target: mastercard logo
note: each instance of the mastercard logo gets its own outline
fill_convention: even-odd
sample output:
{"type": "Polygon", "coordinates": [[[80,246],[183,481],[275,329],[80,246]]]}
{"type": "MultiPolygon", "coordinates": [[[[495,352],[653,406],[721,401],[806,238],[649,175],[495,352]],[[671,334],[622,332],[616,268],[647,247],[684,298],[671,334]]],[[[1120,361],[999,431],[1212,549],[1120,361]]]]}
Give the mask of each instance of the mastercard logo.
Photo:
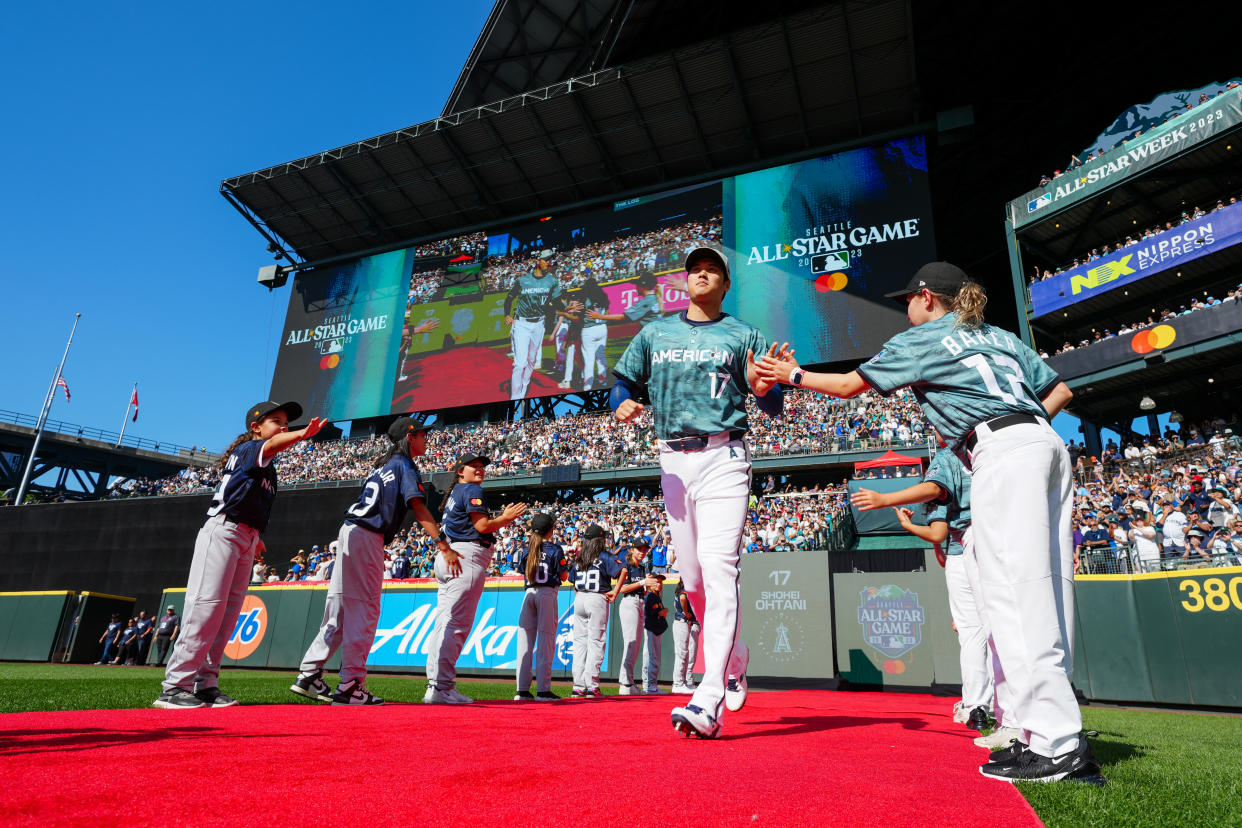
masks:
{"type": "Polygon", "coordinates": [[[328,370],[336,368],[340,362],[340,355],[335,353],[323,355],[319,364],[321,369],[328,370]]]}
{"type": "Polygon", "coordinates": [[[254,653],[262,642],[268,623],[268,614],[264,602],[256,595],[248,594],[245,598],[233,631],[225,647],[225,656],[232,659],[241,660],[254,653]]]}
{"type": "Polygon", "coordinates": [[[816,278],[814,283],[817,291],[824,292],[838,291],[843,289],[848,283],[848,277],[842,271],[829,274],[823,274],[816,278]]]}
{"type": "Polygon", "coordinates": [[[1168,325],[1159,325],[1151,329],[1135,334],[1131,341],[1131,349],[1140,354],[1147,354],[1154,350],[1166,348],[1173,343],[1176,338],[1176,332],[1174,328],[1168,325]]]}

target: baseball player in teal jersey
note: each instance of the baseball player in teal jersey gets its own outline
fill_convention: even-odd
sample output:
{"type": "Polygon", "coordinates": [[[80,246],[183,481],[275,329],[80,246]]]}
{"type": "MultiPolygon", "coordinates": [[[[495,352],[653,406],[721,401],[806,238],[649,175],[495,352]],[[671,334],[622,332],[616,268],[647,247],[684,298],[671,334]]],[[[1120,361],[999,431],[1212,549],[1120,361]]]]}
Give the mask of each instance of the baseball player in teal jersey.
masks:
{"type": "Polygon", "coordinates": [[[721,303],[730,283],[727,258],[717,246],[699,246],[687,256],[689,308],[680,314],[655,320],[641,329],[617,364],[610,403],[618,420],[632,421],[646,410],[637,398],[646,393],[650,399],[659,446],[662,486],[679,571],[695,615],[702,620],[703,678],[689,703],[672,711],[673,726],[685,734],[714,739],[719,734],[722,709],[739,710],[746,700],[748,649],[739,639],[739,559],[751,477],[750,450],[744,439],[747,430],[746,395],[754,392],[764,413],[778,415],[783,409],[783,396],[773,377],[760,377],[753,357],[766,351],[766,339],[757,329],[721,311],[721,303]]]}
{"type": "Polygon", "coordinates": [[[954,707],[954,719],[980,731],[989,725],[989,708],[997,726],[993,733],[974,740],[981,747],[1004,747],[1021,735],[1010,712],[1011,700],[991,642],[991,632],[983,613],[977,560],[974,553],[970,509],[971,475],[951,451],[940,451],[933,458],[924,476],[924,482],[897,492],[880,493],[862,489],[851,499],[856,508],[864,510],[893,506],[904,530],[936,545],[937,560],[944,566],[952,619],[959,638],[962,698],[954,707]],[[927,526],[913,523],[911,511],[899,505],[927,502],[929,509],[927,526]]]}
{"type": "Polygon", "coordinates": [[[846,399],[871,388],[885,395],[909,385],[930,422],[973,474],[972,527],[980,577],[984,615],[995,632],[996,651],[1012,690],[1013,709],[1027,739],[997,753],[980,770],[984,776],[1010,781],[1103,780],[1088,742],[1080,738],[1081,716],[1072,687],[1073,580],[1071,527],[1072,479],[1068,452],[1048,421],[1072,399],[1072,392],[1019,337],[983,322],[986,293],[954,265],[937,261],[919,268],[906,288],[889,295],[906,303],[910,328],[893,336],[878,355],[846,375],[802,371],[787,346],[760,361],[760,375],[846,399]]]}
{"type": "MultiPolygon", "coordinates": [[[[514,364],[511,380],[511,399],[516,400],[525,398],[533,372],[540,364],[543,341],[546,335],[548,318],[561,304],[562,287],[555,273],[540,260],[530,273],[523,274],[515,280],[504,301],[505,322],[510,325],[514,364]]],[[[580,305],[573,310],[581,310],[580,305]]]]}

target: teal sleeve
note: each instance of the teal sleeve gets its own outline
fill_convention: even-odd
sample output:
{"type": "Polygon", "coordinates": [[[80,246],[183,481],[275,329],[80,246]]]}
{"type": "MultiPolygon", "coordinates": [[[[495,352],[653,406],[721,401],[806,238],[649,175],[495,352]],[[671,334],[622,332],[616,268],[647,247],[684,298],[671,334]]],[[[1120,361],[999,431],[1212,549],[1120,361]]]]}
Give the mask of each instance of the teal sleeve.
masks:
{"type": "Polygon", "coordinates": [[[618,376],[639,384],[645,385],[650,380],[650,364],[647,329],[643,328],[632,340],[614,367],[614,373],[618,376]]]}
{"type": "Polygon", "coordinates": [[[1041,401],[1060,380],[1059,375],[1049,367],[1045,361],[1035,352],[1024,344],[1019,342],[1017,350],[1018,359],[1028,379],[1028,385],[1041,401]]]}
{"type": "Polygon", "coordinates": [[[887,395],[900,388],[910,385],[920,379],[919,364],[916,353],[910,346],[910,336],[918,331],[915,327],[896,335],[887,342],[879,353],[857,368],[858,372],[871,387],[883,395],[887,395]]]}
{"type": "Polygon", "coordinates": [[[947,505],[941,504],[926,510],[927,514],[927,525],[937,522],[948,522],[947,505]]]}

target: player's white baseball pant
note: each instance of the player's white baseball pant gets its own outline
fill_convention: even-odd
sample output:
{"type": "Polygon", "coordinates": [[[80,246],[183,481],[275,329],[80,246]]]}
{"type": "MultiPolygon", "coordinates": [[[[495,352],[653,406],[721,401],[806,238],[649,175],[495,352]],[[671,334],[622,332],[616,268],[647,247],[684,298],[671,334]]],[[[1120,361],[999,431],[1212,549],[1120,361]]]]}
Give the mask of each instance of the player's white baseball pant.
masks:
{"type": "Polygon", "coordinates": [[[984,423],[976,428],[977,444],[970,456],[972,471],[972,528],[980,576],[983,612],[994,633],[993,638],[1004,675],[1012,692],[1012,711],[1025,731],[1031,750],[1043,756],[1059,756],[1077,748],[1082,724],[1081,713],[1071,684],[1074,622],[1072,533],[1070,523],[1073,487],[1069,456],[1061,439],[1046,421],[1033,424],[1020,424],[993,431],[984,423]]]}
{"type": "Polygon", "coordinates": [[[227,522],[224,513],[208,519],[198,533],[188,579],[180,633],[173,647],[163,684],[165,691],[180,687],[190,692],[217,687],[221,663],[225,647],[232,633],[248,588],[255,550],[260,538],[259,532],[249,525],[227,522]]]}
{"type": "Polygon", "coordinates": [[[531,587],[526,589],[519,617],[519,628],[517,636],[517,691],[528,691],[532,675],[532,652],[534,656],[537,692],[550,692],[552,665],[558,617],[557,590],[552,587],[531,587]]]}
{"type": "Polygon", "coordinates": [[[492,557],[492,547],[470,542],[454,541],[449,545],[459,556],[462,573],[455,577],[451,576],[442,555],[437,554],[434,565],[434,573],[438,583],[437,596],[437,619],[427,647],[428,653],[426,671],[429,684],[444,692],[455,688],[456,663],[471,629],[486,579],[486,571],[492,557]]]}
{"type": "Polygon", "coordinates": [[[697,651],[700,628],[698,623],[691,624],[683,619],[675,619],[673,623],[674,645],[674,666],[673,683],[675,687],[684,686],[688,687],[693,685],[693,669],[697,651]]]}
{"type": "Polygon", "coordinates": [[[641,672],[638,660],[643,641],[644,623],[644,614],[643,589],[618,597],[618,616],[622,634],[622,648],[618,679],[620,686],[625,687],[633,685],[637,674],[641,672]]]}
{"type": "Polygon", "coordinates": [[[513,369],[511,379],[511,400],[517,400],[525,397],[532,374],[539,363],[546,330],[544,318],[533,321],[518,317],[514,320],[511,330],[511,342],[513,353],[513,369]]]}
{"type": "Polygon", "coordinates": [[[678,568],[691,606],[702,625],[701,641],[704,657],[704,674],[690,702],[718,719],[722,715],[725,686],[740,625],[740,550],[751,480],[750,451],[744,440],[729,440],[728,432],[712,435],[707,448],[693,452],[678,452],[660,443],[661,481],[678,568]]]}
{"type": "Polygon", "coordinates": [[[599,686],[599,676],[603,661],[606,641],[609,606],[603,594],[595,592],[577,591],[574,599],[572,669],[574,690],[597,690],[599,686]]]}
{"type": "Polygon", "coordinates": [[[607,375],[606,352],[608,326],[604,323],[584,325],[581,332],[581,338],[584,362],[583,377],[584,388],[590,389],[596,383],[605,383],[607,375]]]}
{"type": "Polygon", "coordinates": [[[657,634],[648,629],[644,631],[643,659],[645,663],[644,679],[643,683],[649,693],[658,685],[661,660],[661,643],[662,634],[657,634]]]}
{"type": "Polygon", "coordinates": [[[1007,727],[1021,729],[1017,716],[1013,709],[1013,696],[1012,689],[1007,681],[996,652],[994,638],[990,636],[988,642],[989,659],[993,677],[994,693],[993,715],[997,723],[997,727],[1007,727]]]}
{"type": "Polygon", "coordinates": [[[961,540],[963,553],[946,556],[945,573],[951,615],[958,634],[963,706],[969,709],[981,706],[990,709],[993,704],[993,672],[991,668],[991,655],[988,645],[989,631],[988,626],[980,611],[976,597],[979,593],[978,567],[974,555],[971,529],[967,528],[961,540]]]}
{"type": "Polygon", "coordinates": [[[341,528],[338,537],[338,555],[331,576],[320,630],[306,652],[300,668],[302,675],[312,675],[322,670],[324,665],[340,647],[342,657],[339,675],[342,684],[355,680],[366,683],[366,662],[373,644],[379,615],[384,565],[384,544],[382,534],[346,522],[341,528]]]}

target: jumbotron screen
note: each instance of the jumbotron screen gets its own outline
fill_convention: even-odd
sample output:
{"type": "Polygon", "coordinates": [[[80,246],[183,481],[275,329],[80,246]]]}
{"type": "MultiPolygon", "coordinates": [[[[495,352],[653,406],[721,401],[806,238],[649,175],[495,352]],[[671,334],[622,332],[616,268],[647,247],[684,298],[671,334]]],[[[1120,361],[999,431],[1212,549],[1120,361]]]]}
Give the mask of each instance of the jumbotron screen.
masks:
{"type": "Polygon", "coordinates": [[[920,265],[935,258],[924,141],[917,136],[619,202],[607,207],[523,223],[375,256],[325,272],[310,271],[296,278],[272,387],[272,399],[296,399],[321,416],[340,420],[543,396],[611,386],[613,366],[643,324],[686,309],[684,254],[703,240],[719,241],[729,255],[732,277],[723,310],[757,326],[770,340],[791,343],[803,364],[867,358],[906,323],[904,308],[882,295],[902,287],[920,265]]]}

